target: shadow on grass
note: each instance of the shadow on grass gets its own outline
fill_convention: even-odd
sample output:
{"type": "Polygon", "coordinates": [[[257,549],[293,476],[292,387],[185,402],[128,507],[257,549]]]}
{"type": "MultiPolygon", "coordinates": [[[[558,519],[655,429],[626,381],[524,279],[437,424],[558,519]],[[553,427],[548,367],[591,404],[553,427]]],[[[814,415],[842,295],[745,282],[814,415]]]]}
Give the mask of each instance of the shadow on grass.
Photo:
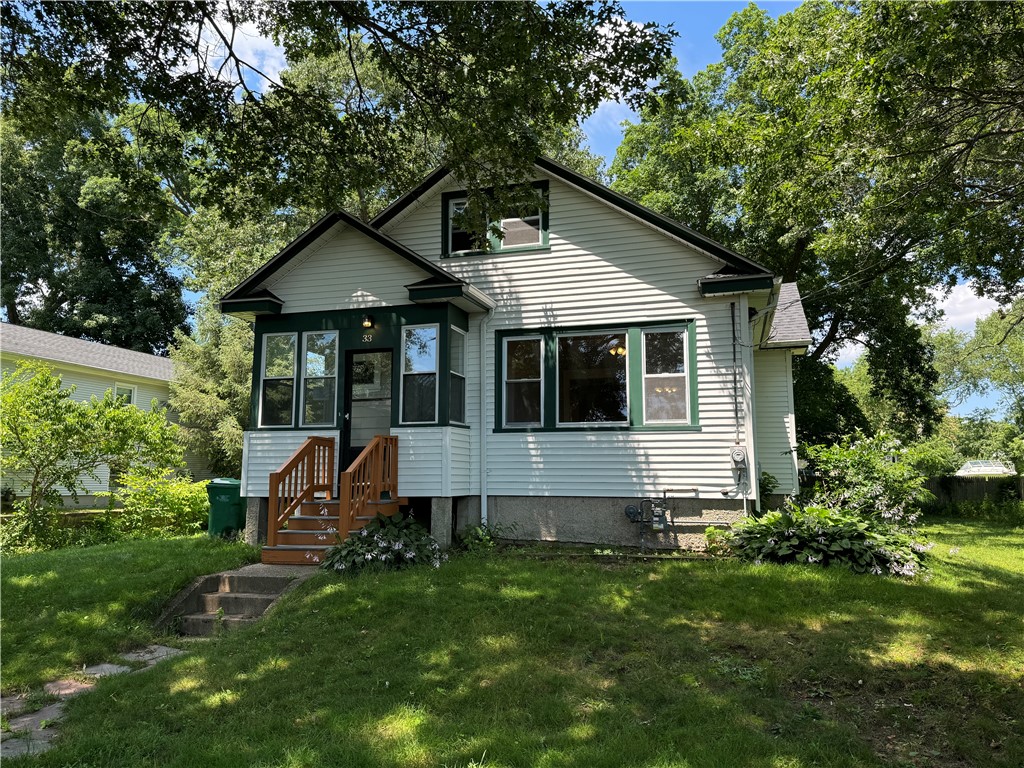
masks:
{"type": "Polygon", "coordinates": [[[496,559],[457,559],[444,568],[338,580],[325,576],[309,581],[260,624],[132,677],[104,681],[96,692],[72,702],[58,749],[40,758],[40,765],[295,766],[869,766],[897,760],[916,765],[1019,764],[1024,748],[1009,721],[1019,715],[1022,694],[1009,666],[982,638],[1008,631],[1005,615],[1021,604],[1016,584],[975,589],[857,577],[840,572],[749,566],[733,562],[637,564],[607,567],[588,563],[496,559]]]}

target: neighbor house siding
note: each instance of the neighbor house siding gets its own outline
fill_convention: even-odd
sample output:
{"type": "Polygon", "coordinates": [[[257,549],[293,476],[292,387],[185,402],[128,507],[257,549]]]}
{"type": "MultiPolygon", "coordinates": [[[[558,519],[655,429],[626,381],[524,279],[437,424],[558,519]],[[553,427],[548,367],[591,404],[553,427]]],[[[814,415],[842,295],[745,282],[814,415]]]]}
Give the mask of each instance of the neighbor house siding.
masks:
{"type": "Polygon", "coordinates": [[[296,258],[264,285],[284,302],[283,313],[318,311],[409,304],[408,293],[404,286],[425,279],[425,272],[362,234],[340,225],[320,239],[310,251],[296,258]]]}
{"type": "Polygon", "coordinates": [[[793,494],[798,492],[797,470],[795,452],[796,440],[793,407],[791,368],[792,354],[787,350],[755,352],[754,359],[755,422],[757,439],[757,473],[766,472],[774,476],[780,484],[774,493],[793,494]]]}
{"type": "MultiPolygon", "coordinates": [[[[549,180],[550,247],[531,251],[440,258],[441,192],[455,185],[441,185],[432,195],[386,227],[385,232],[491,296],[499,304],[486,330],[487,409],[484,430],[487,437],[488,493],[500,495],[629,496],[656,493],[666,489],[696,489],[700,496],[722,499],[722,488],[737,497],[729,450],[736,440],[746,441],[742,406],[736,419],[736,398],[742,396],[742,355],[734,349],[731,310],[736,312],[737,323],[745,322],[727,299],[700,298],[696,280],[720,268],[722,264],[553,178],[549,180]],[[561,327],[634,327],[667,320],[692,321],[696,330],[699,430],[668,432],[574,431],[494,434],[495,332],[501,330],[561,327]]],[[[474,428],[479,422],[479,367],[467,370],[467,415],[474,428]]],[[[470,492],[479,493],[479,452],[475,429],[471,439],[470,492]]],[[[471,360],[479,350],[479,320],[474,317],[467,342],[471,360]]]]}

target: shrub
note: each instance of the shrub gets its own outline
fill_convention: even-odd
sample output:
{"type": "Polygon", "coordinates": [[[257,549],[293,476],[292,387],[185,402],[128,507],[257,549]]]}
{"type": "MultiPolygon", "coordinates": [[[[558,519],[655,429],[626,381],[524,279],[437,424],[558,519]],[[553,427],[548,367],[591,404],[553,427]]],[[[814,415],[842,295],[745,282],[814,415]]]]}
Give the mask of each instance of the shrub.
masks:
{"type": "Polygon", "coordinates": [[[459,535],[458,540],[459,545],[466,553],[483,553],[491,551],[498,546],[499,540],[513,538],[516,530],[515,526],[491,525],[482,524],[465,528],[459,535]]]}
{"type": "Polygon", "coordinates": [[[936,515],[958,518],[968,520],[982,520],[1019,525],[1024,525],[1024,501],[1013,499],[998,499],[986,498],[979,501],[967,501],[950,504],[935,511],[936,515]]]}
{"type": "Polygon", "coordinates": [[[913,466],[899,440],[883,433],[870,438],[859,433],[831,446],[805,446],[806,455],[815,465],[817,481],[811,501],[813,505],[855,512],[900,527],[912,526],[920,514],[919,505],[932,497],[924,487],[926,477],[913,466]]]}
{"type": "Polygon", "coordinates": [[[814,506],[802,507],[791,503],[782,510],[767,513],[759,519],[749,518],[738,523],[724,541],[730,551],[744,559],[761,562],[819,564],[823,566],[838,564],[860,573],[889,574],[911,577],[917,574],[922,566],[922,555],[929,547],[916,543],[911,535],[877,518],[864,516],[851,511],[814,506]]]}
{"type": "Polygon", "coordinates": [[[117,528],[121,533],[132,536],[163,535],[185,535],[197,533],[208,519],[209,504],[205,481],[195,482],[183,477],[176,477],[169,473],[135,472],[127,472],[118,479],[122,487],[110,494],[124,507],[115,519],[117,528]]]}
{"type": "Polygon", "coordinates": [[[437,543],[423,527],[410,518],[398,513],[390,517],[378,515],[363,528],[350,534],[348,538],[327,550],[321,565],[323,569],[344,572],[354,572],[365,569],[394,570],[422,563],[428,564],[436,568],[447,559],[437,543]]]}

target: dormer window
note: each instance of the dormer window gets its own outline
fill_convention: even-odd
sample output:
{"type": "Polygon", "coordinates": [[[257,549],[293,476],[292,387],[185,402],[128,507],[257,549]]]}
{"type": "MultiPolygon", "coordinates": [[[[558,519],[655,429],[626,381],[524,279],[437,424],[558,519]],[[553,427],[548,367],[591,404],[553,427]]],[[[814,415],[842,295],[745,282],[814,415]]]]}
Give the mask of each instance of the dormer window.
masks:
{"type": "MultiPolygon", "coordinates": [[[[548,246],[548,213],[540,205],[534,210],[527,209],[510,212],[500,219],[490,218],[491,227],[498,227],[502,233],[501,238],[489,230],[486,247],[482,248],[474,240],[473,234],[464,227],[468,204],[467,196],[462,191],[443,194],[442,243],[443,256],[461,255],[485,252],[494,253],[512,250],[527,250],[533,248],[542,248],[548,246]]],[[[544,180],[533,184],[534,189],[546,198],[549,185],[544,180]]]]}

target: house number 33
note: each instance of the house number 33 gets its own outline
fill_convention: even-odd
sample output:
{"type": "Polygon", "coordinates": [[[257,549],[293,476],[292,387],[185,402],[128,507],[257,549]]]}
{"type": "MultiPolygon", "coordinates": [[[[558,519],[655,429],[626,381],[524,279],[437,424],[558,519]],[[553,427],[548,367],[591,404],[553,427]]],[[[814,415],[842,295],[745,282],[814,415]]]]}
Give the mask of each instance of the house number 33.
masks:
{"type": "Polygon", "coordinates": [[[371,334],[363,334],[362,337],[362,342],[364,343],[368,343],[373,341],[373,335],[371,334]]]}

